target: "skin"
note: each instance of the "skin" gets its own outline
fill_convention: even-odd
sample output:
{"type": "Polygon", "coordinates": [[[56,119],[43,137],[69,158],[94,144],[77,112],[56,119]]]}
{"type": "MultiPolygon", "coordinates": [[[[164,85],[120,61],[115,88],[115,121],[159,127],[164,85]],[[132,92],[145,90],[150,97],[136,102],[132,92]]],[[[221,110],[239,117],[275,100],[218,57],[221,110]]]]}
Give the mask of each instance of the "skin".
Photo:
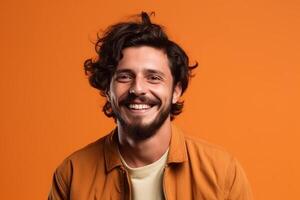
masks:
{"type": "Polygon", "coordinates": [[[124,123],[130,125],[143,127],[153,123],[157,119],[159,118],[162,112],[167,110],[171,104],[178,101],[182,91],[180,85],[173,86],[173,78],[169,66],[168,56],[162,50],[147,46],[130,47],[123,50],[123,56],[118,65],[110,84],[110,88],[107,94],[107,98],[116,114],[117,112],[123,123],[117,117],[117,122],[119,145],[119,149],[122,156],[126,162],[130,167],[141,167],[152,163],[159,159],[168,149],[171,137],[171,123],[169,111],[166,118],[153,134],[149,137],[142,139],[137,139],[132,133],[128,132],[128,128],[124,127],[124,123]],[[129,108],[128,104],[145,104],[145,99],[149,100],[151,107],[140,110],[129,108]],[[123,103],[132,93],[129,92],[134,90],[134,98],[130,98],[130,102],[123,103]]]}

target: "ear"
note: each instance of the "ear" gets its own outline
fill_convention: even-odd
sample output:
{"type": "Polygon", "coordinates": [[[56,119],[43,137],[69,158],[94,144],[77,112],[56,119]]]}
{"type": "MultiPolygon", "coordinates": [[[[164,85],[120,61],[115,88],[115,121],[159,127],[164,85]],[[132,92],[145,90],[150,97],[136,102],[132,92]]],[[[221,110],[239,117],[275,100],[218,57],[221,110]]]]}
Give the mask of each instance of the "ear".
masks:
{"type": "Polygon", "coordinates": [[[180,83],[177,83],[175,87],[174,86],[173,94],[172,103],[175,104],[179,99],[182,93],[182,88],[180,83]]]}
{"type": "Polygon", "coordinates": [[[110,94],[109,90],[106,90],[105,93],[106,98],[109,103],[110,101],[110,94]]]}

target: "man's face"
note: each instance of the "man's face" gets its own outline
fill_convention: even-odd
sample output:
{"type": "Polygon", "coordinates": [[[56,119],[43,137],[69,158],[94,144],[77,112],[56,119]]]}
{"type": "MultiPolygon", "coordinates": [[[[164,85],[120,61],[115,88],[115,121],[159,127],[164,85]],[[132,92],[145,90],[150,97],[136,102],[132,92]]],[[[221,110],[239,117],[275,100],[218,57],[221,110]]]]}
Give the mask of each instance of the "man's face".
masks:
{"type": "Polygon", "coordinates": [[[115,73],[112,78],[107,96],[112,106],[113,111],[116,116],[118,124],[122,126],[136,139],[145,139],[151,137],[162,124],[166,123],[170,123],[170,114],[171,104],[177,102],[181,94],[181,89],[178,85],[173,88],[173,78],[169,66],[168,56],[161,50],[152,47],[144,46],[140,47],[130,47],[123,50],[123,57],[119,62],[115,73]]]}

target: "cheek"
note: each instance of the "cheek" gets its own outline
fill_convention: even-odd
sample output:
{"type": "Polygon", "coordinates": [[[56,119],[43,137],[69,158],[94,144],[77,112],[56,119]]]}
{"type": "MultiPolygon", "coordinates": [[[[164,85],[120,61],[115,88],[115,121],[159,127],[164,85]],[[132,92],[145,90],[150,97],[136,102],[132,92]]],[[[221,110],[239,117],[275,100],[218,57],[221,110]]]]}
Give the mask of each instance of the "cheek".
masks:
{"type": "Polygon", "coordinates": [[[128,92],[128,88],[123,84],[112,84],[111,91],[111,100],[115,100],[113,101],[117,102],[121,99],[127,96],[128,92]]]}
{"type": "Polygon", "coordinates": [[[154,96],[162,101],[162,104],[168,104],[172,102],[172,95],[173,97],[172,87],[162,86],[156,86],[158,87],[154,87],[152,91],[154,96]]]}

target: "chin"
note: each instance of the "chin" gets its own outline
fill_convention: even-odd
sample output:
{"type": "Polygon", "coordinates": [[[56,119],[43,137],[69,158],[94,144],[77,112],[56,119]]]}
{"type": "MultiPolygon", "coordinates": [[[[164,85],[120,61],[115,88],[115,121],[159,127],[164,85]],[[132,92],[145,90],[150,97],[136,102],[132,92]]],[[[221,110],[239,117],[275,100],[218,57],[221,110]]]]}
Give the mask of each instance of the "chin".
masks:
{"type": "Polygon", "coordinates": [[[129,117],[125,115],[124,119],[123,116],[116,112],[116,116],[118,121],[118,125],[122,126],[123,130],[127,132],[128,135],[132,138],[137,141],[141,140],[139,141],[145,140],[154,136],[160,128],[170,117],[170,115],[171,105],[166,108],[167,109],[156,111],[158,112],[152,114],[151,116],[131,116],[129,117]]]}
{"type": "Polygon", "coordinates": [[[157,117],[148,122],[143,122],[142,120],[139,122],[132,123],[122,124],[123,127],[126,131],[130,137],[137,141],[142,141],[148,139],[152,137],[156,134],[158,129],[163,125],[166,120],[167,120],[168,116],[160,115],[160,117],[157,117]]]}

